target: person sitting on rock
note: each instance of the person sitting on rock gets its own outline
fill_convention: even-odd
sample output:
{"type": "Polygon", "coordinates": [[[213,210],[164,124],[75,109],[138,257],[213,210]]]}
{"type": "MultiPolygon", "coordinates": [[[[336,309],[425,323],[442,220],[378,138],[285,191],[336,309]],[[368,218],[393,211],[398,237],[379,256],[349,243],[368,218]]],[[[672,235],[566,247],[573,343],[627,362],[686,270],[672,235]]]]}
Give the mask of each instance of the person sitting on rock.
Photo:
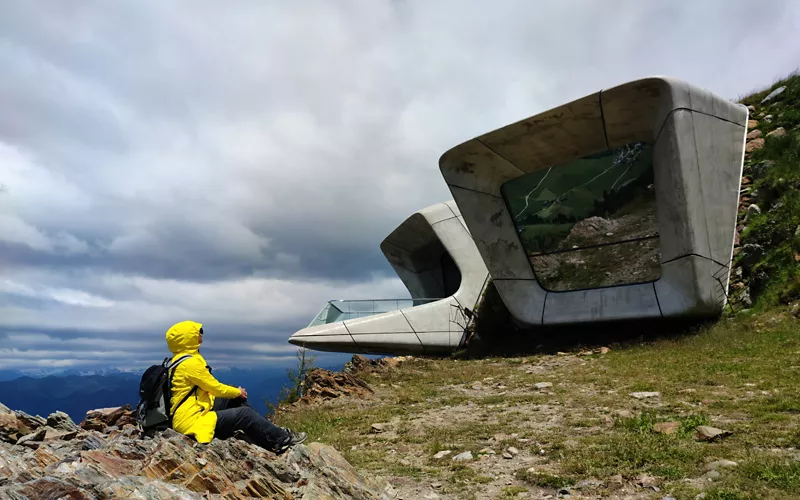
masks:
{"type": "Polygon", "coordinates": [[[200,443],[210,443],[215,436],[224,440],[242,432],[252,443],[279,454],[306,440],[306,434],[277,426],[247,403],[247,391],[241,387],[234,387],[220,383],[212,374],[199,350],[203,340],[203,325],[193,321],[183,321],[172,326],[165,335],[169,350],[174,354],[171,363],[186,355],[192,356],[177,366],[172,377],[171,402],[172,428],[176,431],[193,437],[200,443]]]}

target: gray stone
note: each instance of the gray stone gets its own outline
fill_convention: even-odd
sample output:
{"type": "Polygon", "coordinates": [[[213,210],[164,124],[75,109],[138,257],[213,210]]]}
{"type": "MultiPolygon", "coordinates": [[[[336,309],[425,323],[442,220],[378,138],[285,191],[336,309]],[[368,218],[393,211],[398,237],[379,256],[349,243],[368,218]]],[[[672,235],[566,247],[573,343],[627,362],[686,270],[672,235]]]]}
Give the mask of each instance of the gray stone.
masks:
{"type": "Polygon", "coordinates": [[[65,431],[78,431],[79,428],[65,412],[57,411],[48,416],[45,424],[54,429],[65,431]]]}
{"type": "Polygon", "coordinates": [[[453,457],[452,460],[457,462],[464,461],[468,461],[473,459],[473,455],[470,451],[466,451],[466,452],[461,453],[453,457]]]}
{"type": "Polygon", "coordinates": [[[539,390],[549,388],[553,386],[553,384],[549,382],[540,382],[533,384],[533,387],[539,390]]]}
{"type": "Polygon", "coordinates": [[[721,473],[719,471],[715,470],[711,470],[702,476],[704,478],[710,481],[714,481],[720,478],[721,477],[721,473]]]}
{"type": "Polygon", "coordinates": [[[644,391],[646,392],[634,392],[629,394],[632,398],[640,399],[657,398],[661,396],[660,392],[650,392],[644,391]]]}
{"type": "Polygon", "coordinates": [[[519,454],[519,450],[517,448],[513,447],[509,447],[507,450],[507,452],[514,456],[518,455],[519,454]]]}
{"type": "Polygon", "coordinates": [[[773,168],[775,164],[775,162],[771,160],[766,160],[759,162],[752,166],[752,171],[754,175],[758,177],[762,177],[765,172],[773,168]]]}
{"type": "Polygon", "coordinates": [[[757,244],[746,244],[742,246],[741,259],[741,263],[746,267],[751,267],[757,263],[763,256],[765,252],[762,246],[757,244]]]}
{"type": "Polygon", "coordinates": [[[373,423],[371,426],[371,432],[376,433],[381,433],[385,431],[386,424],[382,423],[373,423]]]}
{"type": "Polygon", "coordinates": [[[787,135],[786,131],[783,127],[779,127],[774,130],[766,134],[766,137],[782,137],[787,135]]]}
{"type": "Polygon", "coordinates": [[[746,213],[746,218],[745,220],[751,216],[757,214],[761,214],[761,210],[759,206],[755,204],[751,204],[753,205],[748,206],[746,213]]]}
{"type": "Polygon", "coordinates": [[[727,468],[739,466],[737,462],[729,460],[717,460],[706,465],[705,468],[708,471],[716,470],[720,468],[727,468]]]}
{"type": "Polygon", "coordinates": [[[83,450],[94,450],[102,448],[106,444],[106,440],[102,435],[95,431],[94,430],[91,434],[87,435],[83,442],[82,447],[83,450]]]}
{"type": "Polygon", "coordinates": [[[696,433],[695,435],[696,439],[703,441],[711,441],[723,438],[731,434],[731,432],[719,429],[714,427],[708,426],[697,426],[696,429],[696,433]]]}
{"type": "Polygon", "coordinates": [[[508,452],[504,452],[502,455],[502,458],[507,459],[513,459],[513,455],[512,454],[508,452]]]}
{"type": "Polygon", "coordinates": [[[582,480],[573,486],[574,489],[582,490],[585,489],[595,489],[603,486],[602,482],[595,480],[582,480]]]}
{"type": "Polygon", "coordinates": [[[761,102],[761,104],[764,104],[772,100],[781,94],[786,90],[786,86],[782,86],[769,93],[761,102]]]}
{"type": "Polygon", "coordinates": [[[451,454],[453,452],[450,450],[443,450],[438,452],[432,457],[435,459],[441,459],[451,454]]]}

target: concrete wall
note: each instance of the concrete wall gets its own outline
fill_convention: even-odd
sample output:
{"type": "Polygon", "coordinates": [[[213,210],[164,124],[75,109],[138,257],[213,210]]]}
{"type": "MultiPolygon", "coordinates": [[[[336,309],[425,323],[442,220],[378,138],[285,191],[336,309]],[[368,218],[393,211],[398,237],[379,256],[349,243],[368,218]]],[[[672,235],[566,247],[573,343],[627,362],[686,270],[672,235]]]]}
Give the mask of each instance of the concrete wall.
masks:
{"type": "Polygon", "coordinates": [[[290,337],[289,342],[317,350],[382,354],[421,353],[447,353],[457,348],[462,338],[465,322],[456,306],[473,309],[489,273],[454,202],[450,201],[425,208],[410,216],[381,243],[381,249],[408,289],[413,298],[442,298],[434,302],[366,317],[315,326],[298,331],[290,337]],[[452,258],[461,274],[461,282],[454,294],[444,297],[440,265],[442,256],[445,252],[452,258]]]}
{"type": "Polygon", "coordinates": [[[440,170],[505,304],[514,317],[527,325],[587,322],[631,318],[690,316],[701,317],[719,314],[726,301],[742,166],[748,109],[681,81],[658,77],[634,81],[604,90],[480,136],[452,148],[440,158],[440,170]],[[556,292],[544,290],[537,280],[499,189],[506,182],[529,173],[641,140],[654,145],[653,162],[661,253],[661,277],[655,282],[576,291],[556,292]]]}

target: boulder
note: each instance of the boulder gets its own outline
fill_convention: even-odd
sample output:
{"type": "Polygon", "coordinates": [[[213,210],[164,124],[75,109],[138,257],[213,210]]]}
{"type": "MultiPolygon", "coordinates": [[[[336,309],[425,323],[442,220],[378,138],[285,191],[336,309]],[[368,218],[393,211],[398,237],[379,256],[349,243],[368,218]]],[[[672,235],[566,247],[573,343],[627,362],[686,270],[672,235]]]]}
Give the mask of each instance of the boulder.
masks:
{"type": "Polygon", "coordinates": [[[745,146],[745,152],[748,153],[758,150],[764,147],[766,141],[762,138],[757,138],[747,142],[745,146]]]}
{"type": "Polygon", "coordinates": [[[78,431],[79,428],[65,412],[57,411],[47,416],[46,425],[54,429],[71,432],[72,431],[78,431]]]}
{"type": "Polygon", "coordinates": [[[697,426],[696,429],[695,439],[702,441],[712,441],[723,438],[729,436],[731,432],[719,429],[714,427],[708,426],[697,426]]]}
{"type": "Polygon", "coordinates": [[[746,140],[754,139],[758,138],[762,136],[762,134],[761,130],[756,129],[751,131],[746,135],[746,140]]]}
{"type": "Polygon", "coordinates": [[[766,137],[782,137],[787,135],[786,131],[783,127],[779,127],[774,130],[766,134],[766,137]]]}

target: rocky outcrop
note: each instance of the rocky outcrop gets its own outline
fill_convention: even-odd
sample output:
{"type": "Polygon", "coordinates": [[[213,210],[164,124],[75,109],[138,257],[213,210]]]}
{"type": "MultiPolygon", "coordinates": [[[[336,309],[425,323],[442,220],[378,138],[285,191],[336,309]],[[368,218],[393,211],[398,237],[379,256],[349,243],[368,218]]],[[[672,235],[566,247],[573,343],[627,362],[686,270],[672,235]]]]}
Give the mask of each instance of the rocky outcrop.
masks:
{"type": "Polygon", "coordinates": [[[365,477],[354,468],[333,448],[320,443],[296,446],[281,457],[239,439],[217,440],[203,445],[170,429],[153,438],[141,438],[137,429],[125,419],[131,415],[130,408],[105,409],[89,413],[79,428],[63,413],[56,413],[46,419],[21,417],[0,407],[0,436],[4,436],[0,449],[0,499],[54,498],[89,499],[141,498],[160,499],[224,498],[327,499],[388,499],[394,496],[391,486],[383,480],[365,477]]]}
{"type": "Polygon", "coordinates": [[[85,419],[79,425],[81,429],[103,431],[110,427],[123,428],[127,426],[136,427],[136,418],[129,404],[124,406],[115,408],[107,408],[94,410],[87,412],[85,419]]]}
{"type": "Polygon", "coordinates": [[[342,372],[334,372],[327,370],[318,368],[308,372],[303,384],[303,397],[297,402],[303,404],[309,404],[317,401],[338,398],[344,396],[351,396],[364,397],[370,395],[374,392],[367,383],[350,373],[342,372]]]}
{"type": "Polygon", "coordinates": [[[396,369],[399,364],[407,359],[405,356],[370,359],[355,353],[350,361],[345,364],[343,371],[358,376],[360,376],[371,373],[390,371],[396,369]]]}

